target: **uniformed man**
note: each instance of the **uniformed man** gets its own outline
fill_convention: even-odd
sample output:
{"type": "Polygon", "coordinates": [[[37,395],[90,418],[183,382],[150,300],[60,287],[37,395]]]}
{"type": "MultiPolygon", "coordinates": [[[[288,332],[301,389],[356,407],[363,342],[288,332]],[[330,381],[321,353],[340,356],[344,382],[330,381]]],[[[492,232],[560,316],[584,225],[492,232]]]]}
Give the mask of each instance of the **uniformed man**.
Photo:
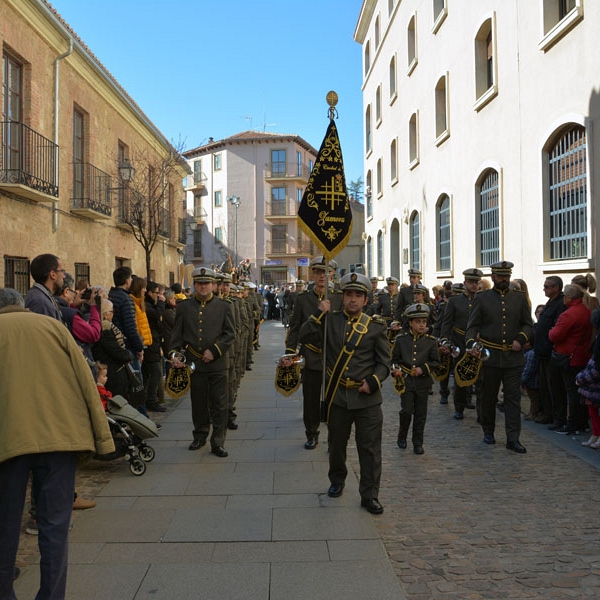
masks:
{"type": "Polygon", "coordinates": [[[188,364],[194,361],[195,369],[191,377],[191,394],[193,429],[193,440],[188,449],[196,450],[205,445],[212,422],[211,452],[219,457],[229,456],[224,447],[227,427],[228,409],[228,351],[235,339],[235,324],[231,304],[216,297],[212,291],[215,274],[211,268],[196,268],[192,273],[194,285],[194,296],[178,304],[172,333],[170,357],[172,368],[180,368],[185,365],[172,355],[174,351],[185,351],[188,364]]]}
{"type": "MultiPolygon", "coordinates": [[[[337,263],[331,259],[327,265],[323,256],[317,256],[311,260],[310,265],[314,285],[312,289],[298,294],[287,335],[285,354],[295,354],[300,346],[299,353],[305,357],[305,364],[302,375],[303,401],[303,416],[307,441],[304,446],[306,450],[312,450],[318,445],[319,429],[321,418],[320,405],[322,381],[322,346],[300,342],[299,335],[301,326],[315,311],[320,301],[324,298],[328,280],[333,274],[337,268],[337,263]]],[[[329,285],[328,297],[335,310],[340,309],[342,304],[342,294],[329,285]]]]}
{"type": "Polygon", "coordinates": [[[391,276],[386,278],[387,294],[383,294],[378,297],[378,301],[379,303],[374,313],[383,317],[389,325],[392,320],[398,300],[399,280],[395,277],[391,276]]]}
{"type": "MultiPolygon", "coordinates": [[[[452,345],[460,348],[460,355],[454,359],[453,367],[461,359],[465,351],[465,335],[468,321],[479,282],[483,276],[483,272],[475,267],[463,271],[464,280],[462,292],[450,297],[446,304],[440,335],[441,339],[449,340],[452,345]]],[[[469,405],[470,409],[474,407],[467,399],[467,387],[461,387],[454,383],[454,418],[461,421],[464,417],[464,409],[469,405]]],[[[441,352],[450,352],[446,348],[441,352]]]]}
{"type": "Polygon", "coordinates": [[[503,386],[506,440],[506,448],[521,454],[527,451],[519,440],[521,429],[521,376],[524,364],[523,346],[533,338],[533,326],[531,312],[525,295],[521,292],[508,290],[513,263],[508,261],[501,261],[491,265],[493,288],[475,295],[466,331],[466,344],[467,350],[477,356],[480,352],[473,346],[477,340],[489,351],[490,357],[483,365],[482,408],[481,414],[484,444],[496,444],[494,436],[497,398],[500,386],[503,386]]]}
{"type": "Polygon", "coordinates": [[[289,299],[290,306],[289,311],[290,309],[290,320],[293,312],[295,302],[298,294],[304,291],[305,281],[300,279],[295,282],[295,289],[290,294],[290,301],[289,299]]]}
{"type": "Polygon", "coordinates": [[[331,300],[322,300],[311,317],[302,327],[300,338],[306,345],[322,345],[325,323],[327,327],[327,347],[326,358],[328,375],[326,385],[325,401],[329,408],[328,422],[330,447],[329,458],[329,479],[331,484],[327,494],[331,497],[338,497],[342,494],[348,471],[346,465],[346,450],[353,423],[360,466],[360,476],[359,489],[362,507],[374,514],[380,514],[384,511],[378,499],[381,471],[381,445],[383,417],[381,407],[381,385],[389,373],[390,356],[385,323],[378,317],[373,318],[362,312],[367,300],[370,283],[365,274],[349,273],[341,277],[340,284],[343,294],[343,310],[331,312],[332,304],[331,300]]]}
{"type": "Polygon", "coordinates": [[[400,288],[399,297],[397,301],[393,317],[395,321],[402,322],[404,313],[406,308],[414,303],[413,292],[415,286],[421,283],[422,273],[419,269],[412,268],[408,270],[409,280],[409,285],[400,288]]]}
{"type": "Polygon", "coordinates": [[[427,414],[427,403],[430,389],[433,382],[432,373],[439,365],[439,357],[437,340],[432,336],[427,334],[430,311],[429,305],[423,304],[413,304],[406,308],[405,317],[409,324],[408,330],[396,336],[392,350],[392,363],[398,367],[393,372],[394,377],[402,376],[405,380],[405,391],[401,397],[401,409],[399,413],[399,429],[397,443],[400,449],[406,449],[408,432],[414,415],[414,420],[412,430],[412,440],[414,453],[421,456],[424,452],[423,443],[425,426],[427,414]]]}
{"type": "Polygon", "coordinates": [[[377,308],[377,296],[379,291],[378,287],[379,281],[378,277],[371,277],[370,280],[371,288],[369,291],[367,299],[367,303],[364,310],[368,315],[372,316],[375,312],[377,308]]]}

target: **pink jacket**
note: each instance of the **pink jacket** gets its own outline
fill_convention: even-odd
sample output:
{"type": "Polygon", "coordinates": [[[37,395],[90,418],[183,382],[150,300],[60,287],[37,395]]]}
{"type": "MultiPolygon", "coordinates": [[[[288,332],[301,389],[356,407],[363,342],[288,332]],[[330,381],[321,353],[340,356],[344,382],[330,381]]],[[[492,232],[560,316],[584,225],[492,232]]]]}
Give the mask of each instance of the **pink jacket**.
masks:
{"type": "Polygon", "coordinates": [[[571,355],[570,366],[575,367],[584,367],[591,355],[590,348],[592,333],[592,325],[590,319],[591,314],[589,309],[583,304],[581,299],[572,299],[566,309],[559,317],[555,325],[549,332],[548,337],[554,345],[554,352],[571,355]]]}

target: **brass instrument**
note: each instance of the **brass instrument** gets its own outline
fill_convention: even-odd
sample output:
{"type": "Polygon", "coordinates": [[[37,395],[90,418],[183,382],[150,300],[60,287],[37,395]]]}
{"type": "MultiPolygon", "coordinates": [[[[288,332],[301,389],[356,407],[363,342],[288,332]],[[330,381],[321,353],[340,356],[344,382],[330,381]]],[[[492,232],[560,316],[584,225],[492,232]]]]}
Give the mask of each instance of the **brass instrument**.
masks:
{"type": "Polygon", "coordinates": [[[484,347],[479,341],[473,344],[472,349],[478,352],[480,356],[476,356],[467,350],[463,356],[457,363],[454,370],[455,382],[460,387],[466,387],[475,383],[479,375],[483,362],[489,359],[490,355],[489,350],[484,347]]]}
{"type": "Polygon", "coordinates": [[[393,345],[397,336],[401,333],[400,323],[397,321],[391,321],[387,328],[387,338],[391,345],[393,345]]]}
{"type": "Polygon", "coordinates": [[[169,371],[165,385],[165,390],[172,398],[179,398],[185,394],[189,388],[191,383],[191,376],[195,369],[195,363],[186,364],[187,360],[185,354],[177,351],[170,352],[168,363],[175,359],[182,363],[184,367],[172,367],[169,371]]]}
{"type": "Polygon", "coordinates": [[[299,388],[301,380],[300,370],[304,365],[304,357],[297,354],[286,354],[281,356],[277,363],[275,378],[275,389],[281,394],[287,397],[293,394],[299,388]],[[283,363],[291,363],[286,365],[283,363]]]}
{"type": "Polygon", "coordinates": [[[440,354],[440,363],[438,367],[431,372],[435,381],[442,381],[447,378],[450,372],[452,364],[452,359],[458,357],[460,354],[460,348],[452,344],[450,340],[446,339],[438,339],[438,348],[443,351],[440,354]]]}
{"type": "Polygon", "coordinates": [[[391,371],[401,370],[401,375],[394,378],[394,389],[399,395],[403,395],[406,391],[406,384],[405,380],[404,375],[399,364],[391,364],[391,371]]]}

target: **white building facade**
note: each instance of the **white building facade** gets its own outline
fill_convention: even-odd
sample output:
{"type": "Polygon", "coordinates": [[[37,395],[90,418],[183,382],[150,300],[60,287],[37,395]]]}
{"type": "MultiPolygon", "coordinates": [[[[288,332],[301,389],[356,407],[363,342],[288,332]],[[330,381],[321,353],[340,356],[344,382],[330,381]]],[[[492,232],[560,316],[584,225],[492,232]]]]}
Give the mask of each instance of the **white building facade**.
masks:
{"type": "Polygon", "coordinates": [[[476,266],[489,275],[489,265],[501,258],[515,263],[513,275],[526,280],[534,303],[543,302],[542,283],[546,275],[557,274],[567,283],[577,273],[593,272],[599,256],[594,224],[597,210],[595,182],[600,166],[594,142],[600,114],[600,62],[596,58],[597,32],[600,26],[600,3],[574,0],[364,0],[354,36],[363,49],[364,146],[365,154],[365,258],[369,275],[394,275],[406,281],[408,268],[421,268],[425,285],[432,286],[448,279],[462,281],[462,270],[476,266]]]}

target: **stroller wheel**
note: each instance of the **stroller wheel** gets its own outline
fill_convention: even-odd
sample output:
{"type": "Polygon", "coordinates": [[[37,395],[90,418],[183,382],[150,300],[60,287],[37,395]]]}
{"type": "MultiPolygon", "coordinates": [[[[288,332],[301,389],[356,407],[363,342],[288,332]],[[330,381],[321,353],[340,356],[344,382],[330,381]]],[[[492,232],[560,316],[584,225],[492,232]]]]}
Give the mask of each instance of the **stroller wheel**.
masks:
{"type": "Polygon", "coordinates": [[[139,476],[143,475],[146,470],[146,465],[144,461],[137,457],[135,457],[130,460],[130,470],[134,475],[139,476]]]}
{"type": "Polygon", "coordinates": [[[147,445],[139,446],[139,455],[142,460],[146,462],[151,462],[155,457],[155,451],[152,447],[147,445]]]}

